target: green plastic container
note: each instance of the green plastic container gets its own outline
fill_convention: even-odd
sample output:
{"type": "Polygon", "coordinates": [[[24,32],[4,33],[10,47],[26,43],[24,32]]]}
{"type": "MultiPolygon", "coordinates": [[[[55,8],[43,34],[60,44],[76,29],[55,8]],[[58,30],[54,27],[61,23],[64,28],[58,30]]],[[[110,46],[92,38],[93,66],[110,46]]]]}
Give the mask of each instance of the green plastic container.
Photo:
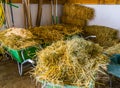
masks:
{"type": "Polygon", "coordinates": [[[14,59],[18,62],[21,63],[25,60],[27,59],[31,59],[35,58],[36,54],[36,51],[40,50],[39,49],[39,47],[37,46],[32,46],[28,47],[24,49],[17,50],[9,48],[10,47],[5,47],[5,48],[12,57],[14,59]]]}

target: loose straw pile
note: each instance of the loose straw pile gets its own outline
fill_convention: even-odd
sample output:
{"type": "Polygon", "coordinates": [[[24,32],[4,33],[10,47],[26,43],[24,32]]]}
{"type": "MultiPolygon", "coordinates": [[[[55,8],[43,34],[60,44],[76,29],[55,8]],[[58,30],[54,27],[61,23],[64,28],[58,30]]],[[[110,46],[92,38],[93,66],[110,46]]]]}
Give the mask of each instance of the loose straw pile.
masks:
{"type": "Polygon", "coordinates": [[[94,35],[97,37],[92,40],[96,43],[98,43],[105,48],[107,48],[112,46],[117,43],[118,43],[118,37],[117,39],[118,35],[118,31],[115,29],[103,26],[95,25],[91,25],[93,26],[87,26],[83,28],[84,32],[84,34],[85,36],[94,35]]]}
{"type": "Polygon", "coordinates": [[[119,54],[120,54],[120,43],[119,43],[111,47],[109,47],[109,48],[105,50],[105,53],[109,54],[107,55],[119,54]]]}
{"type": "Polygon", "coordinates": [[[68,36],[78,34],[82,32],[82,27],[79,28],[75,26],[69,25],[58,24],[58,25],[44,26],[36,27],[32,29],[29,30],[34,34],[32,35],[34,35],[39,39],[44,41],[46,43],[51,43],[56,41],[61,40],[65,38],[65,36],[68,36]]]}
{"type": "Polygon", "coordinates": [[[37,65],[34,70],[33,75],[36,78],[37,82],[44,81],[55,84],[58,84],[63,86],[66,85],[73,85],[81,87],[85,87],[86,88],[89,86],[90,82],[95,80],[95,73],[96,73],[98,69],[101,64],[106,64],[107,62],[107,57],[102,54],[103,48],[98,45],[91,42],[87,41],[82,38],[73,38],[72,40],[66,41],[59,41],[55,43],[54,43],[50,46],[47,47],[43,50],[38,52],[37,54],[38,58],[37,65]]]}
{"type": "Polygon", "coordinates": [[[61,25],[63,24],[59,25],[45,26],[36,27],[32,29],[27,30],[19,28],[11,28],[6,30],[0,31],[0,41],[2,44],[2,45],[15,49],[19,49],[24,48],[26,47],[35,45],[40,44],[51,44],[51,43],[56,41],[65,39],[66,36],[69,36],[81,33],[82,32],[82,28],[81,27],[79,28],[72,25],[61,25]]]}
{"type": "Polygon", "coordinates": [[[4,54],[4,50],[0,45],[0,54],[4,54]]]}
{"type": "Polygon", "coordinates": [[[4,46],[14,49],[21,49],[31,46],[39,44],[41,42],[39,40],[35,40],[34,37],[30,31],[23,29],[15,28],[11,28],[9,29],[0,31],[0,42],[2,46],[4,46]]]}

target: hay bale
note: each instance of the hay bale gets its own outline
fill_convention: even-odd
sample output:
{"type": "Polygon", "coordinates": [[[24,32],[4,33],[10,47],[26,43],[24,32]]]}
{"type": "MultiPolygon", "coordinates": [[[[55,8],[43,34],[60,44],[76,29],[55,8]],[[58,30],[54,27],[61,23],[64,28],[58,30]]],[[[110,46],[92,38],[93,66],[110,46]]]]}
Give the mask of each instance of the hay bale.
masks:
{"type": "Polygon", "coordinates": [[[38,52],[37,54],[38,58],[37,65],[34,70],[33,75],[36,79],[37,82],[44,81],[46,81],[54,84],[67,85],[73,85],[87,88],[90,82],[95,80],[94,76],[95,74],[98,69],[99,65],[104,64],[106,64],[107,60],[105,59],[106,57],[102,54],[103,48],[98,45],[91,42],[87,41],[82,38],[73,38],[72,40],[64,41],[59,41],[55,43],[54,43],[50,46],[47,47],[43,50],[38,52]]]}
{"type": "Polygon", "coordinates": [[[70,24],[80,26],[86,26],[87,22],[86,20],[82,20],[70,17],[71,16],[62,16],[62,23],[66,24],[70,24]]]}
{"type": "Polygon", "coordinates": [[[85,36],[94,35],[97,37],[92,40],[92,41],[96,43],[98,43],[105,48],[111,47],[112,46],[117,43],[118,43],[119,39],[118,41],[118,31],[115,29],[109,27],[96,25],[90,25],[92,26],[87,26],[83,28],[84,32],[84,34],[85,36]]]}
{"type": "Polygon", "coordinates": [[[92,8],[81,5],[73,4],[65,4],[63,10],[63,15],[68,16],[73,18],[85,20],[89,20],[93,19],[94,15],[94,9],[92,8]]]}

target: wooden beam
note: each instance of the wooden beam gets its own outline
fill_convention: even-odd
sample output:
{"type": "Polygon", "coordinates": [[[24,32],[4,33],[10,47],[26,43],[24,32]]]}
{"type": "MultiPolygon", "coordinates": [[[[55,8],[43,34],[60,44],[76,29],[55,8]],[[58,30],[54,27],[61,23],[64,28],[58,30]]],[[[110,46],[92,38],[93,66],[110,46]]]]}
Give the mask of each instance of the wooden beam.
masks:
{"type": "MultiPolygon", "coordinates": [[[[50,0],[43,0],[43,4],[50,4],[51,3],[50,0]]],[[[67,0],[58,0],[58,4],[64,4],[66,1],[67,0]]],[[[22,3],[22,0],[12,0],[13,3],[22,3]]],[[[30,0],[31,3],[37,3],[37,0],[30,0]]]]}
{"type": "MultiPolygon", "coordinates": [[[[71,3],[84,4],[120,4],[120,0],[58,0],[58,4],[65,4],[66,2],[71,3]]],[[[43,0],[43,4],[50,4],[51,3],[50,0],[43,0]]],[[[22,3],[22,0],[12,0],[13,3],[22,3]]],[[[35,4],[36,2],[37,4],[37,0],[30,0],[30,2],[35,4]]],[[[8,0],[8,1],[9,1],[10,0],[8,0]]]]}
{"type": "Polygon", "coordinates": [[[120,4],[120,0],[67,0],[68,3],[83,4],[120,4]]]}

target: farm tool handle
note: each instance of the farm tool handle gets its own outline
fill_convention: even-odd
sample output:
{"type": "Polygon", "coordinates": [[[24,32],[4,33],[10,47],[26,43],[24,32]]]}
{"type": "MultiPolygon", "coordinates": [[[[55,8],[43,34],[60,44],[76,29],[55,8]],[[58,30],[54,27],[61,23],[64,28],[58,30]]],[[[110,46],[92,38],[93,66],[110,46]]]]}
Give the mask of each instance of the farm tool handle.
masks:
{"type": "Polygon", "coordinates": [[[3,3],[5,3],[13,7],[18,8],[20,7],[11,3],[10,2],[6,3],[5,0],[2,0],[3,3]]]}
{"type": "Polygon", "coordinates": [[[4,16],[4,10],[3,5],[1,0],[0,4],[1,8],[0,7],[1,13],[0,22],[0,26],[1,26],[5,23],[4,16]]]}
{"type": "Polygon", "coordinates": [[[56,23],[55,22],[54,20],[54,16],[53,5],[53,0],[51,0],[51,12],[52,20],[52,24],[56,23]]]}
{"type": "Polygon", "coordinates": [[[58,13],[57,8],[58,10],[58,4],[57,6],[58,2],[57,0],[51,0],[51,10],[52,20],[52,24],[58,24],[58,13]]]}
{"type": "Polygon", "coordinates": [[[23,9],[24,17],[24,27],[27,28],[27,24],[28,22],[26,24],[27,19],[26,21],[27,17],[26,19],[26,11],[25,2],[26,1],[22,0],[23,9]]]}
{"type": "Polygon", "coordinates": [[[26,27],[31,28],[32,26],[32,20],[30,8],[30,0],[24,0],[22,1],[23,5],[24,16],[24,20],[25,28],[28,28],[26,27]]]}
{"type": "Polygon", "coordinates": [[[33,27],[32,26],[32,20],[30,7],[30,0],[25,0],[27,5],[25,6],[27,6],[27,10],[28,20],[29,28],[33,27]]]}
{"type": "MultiPolygon", "coordinates": [[[[12,22],[12,26],[14,27],[14,21],[13,12],[12,5],[10,5],[10,9],[12,22]]],[[[11,2],[13,1],[9,0],[9,3],[13,3],[11,2]]]]}
{"type": "Polygon", "coordinates": [[[13,13],[12,7],[19,8],[18,6],[11,3],[11,0],[9,0],[9,2],[6,1],[8,0],[2,0],[2,1],[4,8],[3,13],[4,11],[5,16],[3,17],[5,17],[4,24],[6,28],[9,28],[10,24],[9,25],[8,19],[6,15],[6,10],[9,10],[6,8],[6,4],[10,5],[11,12],[12,22],[14,27],[13,13]]]}
{"type": "Polygon", "coordinates": [[[57,6],[58,2],[57,0],[56,1],[56,6],[55,4],[56,8],[56,15],[55,20],[56,18],[56,24],[58,24],[58,4],[57,6]]]}
{"type": "Polygon", "coordinates": [[[36,22],[36,26],[40,26],[41,22],[42,10],[42,8],[43,0],[38,0],[38,10],[36,22]]]}

